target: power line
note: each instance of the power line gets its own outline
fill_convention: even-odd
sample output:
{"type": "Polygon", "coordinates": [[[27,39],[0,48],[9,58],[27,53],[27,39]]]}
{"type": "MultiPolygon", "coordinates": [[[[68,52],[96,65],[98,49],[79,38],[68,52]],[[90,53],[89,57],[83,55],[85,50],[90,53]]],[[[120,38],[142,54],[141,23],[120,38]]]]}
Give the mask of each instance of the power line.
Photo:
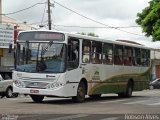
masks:
{"type": "Polygon", "coordinates": [[[41,4],[45,4],[47,2],[42,2],[44,3],[37,3],[31,6],[17,11],[9,13],[4,14],[0,14],[1,15],[8,15],[17,14],[18,13],[29,9],[41,4]]]}
{"type": "MultiPolygon", "coordinates": [[[[72,27],[87,28],[110,28],[114,29],[127,33],[140,36],[144,36],[142,35],[140,35],[135,33],[129,32],[118,28],[126,28],[137,27],[141,27],[139,26],[135,26],[121,27],[114,27],[100,22],[90,18],[79,13],[61,4],[55,1],[53,2],[68,10],[82,17],[94,22],[102,25],[106,27],[89,27],[75,26],[68,26],[62,25],[60,26],[67,27],[72,27]]],[[[42,2],[44,3],[37,3],[29,7],[19,10],[15,12],[4,14],[0,14],[1,15],[9,15],[14,14],[27,10],[36,6],[40,4],[44,4],[47,2],[42,2]]],[[[44,12],[43,15],[41,23],[41,25],[44,17],[44,12]]],[[[56,25],[59,26],[61,25],[56,25]]]]}
{"type": "MultiPolygon", "coordinates": [[[[34,22],[29,24],[33,25],[38,25],[42,23],[40,22],[34,22]]],[[[46,21],[43,21],[43,24],[48,22],[48,20],[44,20],[46,21]]]]}
{"type": "Polygon", "coordinates": [[[41,23],[42,25],[43,22],[46,10],[46,5],[47,7],[46,3],[45,5],[42,18],[41,23]]]}
{"type": "Polygon", "coordinates": [[[79,13],[61,4],[55,1],[54,0],[55,3],[64,8],[82,17],[94,22],[102,25],[108,28],[110,28],[118,30],[122,32],[128,33],[133,35],[144,36],[136,33],[129,32],[118,28],[119,27],[114,27],[100,22],[90,18],[79,13]]]}
{"type": "MultiPolygon", "coordinates": [[[[98,27],[88,26],[73,26],[59,25],[55,25],[53,26],[61,27],[65,27],[78,28],[103,28],[101,29],[111,28],[109,27],[102,27],[96,26],[98,27]]],[[[129,28],[141,27],[139,26],[127,26],[125,27],[114,27],[117,28],[126,28],[124,29],[129,28]]]]}

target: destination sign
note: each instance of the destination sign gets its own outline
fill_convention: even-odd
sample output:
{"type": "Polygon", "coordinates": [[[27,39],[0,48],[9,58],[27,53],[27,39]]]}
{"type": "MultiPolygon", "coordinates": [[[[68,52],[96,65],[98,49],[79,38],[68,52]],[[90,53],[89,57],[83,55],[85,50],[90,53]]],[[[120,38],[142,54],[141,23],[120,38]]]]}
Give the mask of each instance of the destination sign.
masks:
{"type": "Polygon", "coordinates": [[[19,34],[18,40],[30,40],[28,41],[33,40],[37,40],[50,41],[50,40],[57,41],[64,41],[64,34],[60,33],[50,32],[43,31],[45,32],[41,31],[35,31],[31,32],[23,32],[19,34]]]}

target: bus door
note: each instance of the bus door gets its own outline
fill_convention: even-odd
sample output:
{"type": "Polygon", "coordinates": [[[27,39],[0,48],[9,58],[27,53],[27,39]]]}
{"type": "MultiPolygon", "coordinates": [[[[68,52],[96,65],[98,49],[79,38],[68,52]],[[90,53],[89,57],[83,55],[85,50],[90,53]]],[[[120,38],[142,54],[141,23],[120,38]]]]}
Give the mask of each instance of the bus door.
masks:
{"type": "Polygon", "coordinates": [[[80,54],[80,44],[79,39],[75,38],[69,38],[68,41],[68,48],[67,53],[68,51],[67,62],[67,72],[66,79],[70,81],[68,82],[79,82],[81,78],[82,74],[82,69],[83,68],[79,67],[80,56],[79,52],[80,54]]]}

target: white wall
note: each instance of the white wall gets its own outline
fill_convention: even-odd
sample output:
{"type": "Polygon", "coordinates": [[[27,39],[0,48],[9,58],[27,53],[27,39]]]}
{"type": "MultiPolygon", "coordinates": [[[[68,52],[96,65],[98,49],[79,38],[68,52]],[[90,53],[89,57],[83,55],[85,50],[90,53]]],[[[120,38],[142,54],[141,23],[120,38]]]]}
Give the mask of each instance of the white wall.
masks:
{"type": "Polygon", "coordinates": [[[159,59],[160,61],[160,50],[152,50],[151,53],[151,59],[159,59]]]}
{"type": "Polygon", "coordinates": [[[12,53],[7,52],[10,50],[8,49],[3,49],[3,57],[1,57],[1,66],[14,66],[14,59],[13,50],[12,53]]]}

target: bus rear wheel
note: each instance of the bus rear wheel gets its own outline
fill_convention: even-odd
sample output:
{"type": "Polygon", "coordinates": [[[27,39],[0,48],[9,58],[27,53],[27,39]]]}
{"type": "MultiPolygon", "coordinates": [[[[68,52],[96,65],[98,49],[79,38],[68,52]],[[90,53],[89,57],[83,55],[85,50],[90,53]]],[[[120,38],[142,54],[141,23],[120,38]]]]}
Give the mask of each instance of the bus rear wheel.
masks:
{"type": "Polygon", "coordinates": [[[42,102],[42,101],[44,98],[44,96],[36,95],[30,95],[30,96],[34,102],[38,103],[42,102]]]}
{"type": "Polygon", "coordinates": [[[86,88],[86,87],[84,82],[80,82],[77,90],[77,95],[73,97],[72,96],[72,100],[75,102],[78,102],[79,103],[84,101],[85,100],[86,88]]]}

